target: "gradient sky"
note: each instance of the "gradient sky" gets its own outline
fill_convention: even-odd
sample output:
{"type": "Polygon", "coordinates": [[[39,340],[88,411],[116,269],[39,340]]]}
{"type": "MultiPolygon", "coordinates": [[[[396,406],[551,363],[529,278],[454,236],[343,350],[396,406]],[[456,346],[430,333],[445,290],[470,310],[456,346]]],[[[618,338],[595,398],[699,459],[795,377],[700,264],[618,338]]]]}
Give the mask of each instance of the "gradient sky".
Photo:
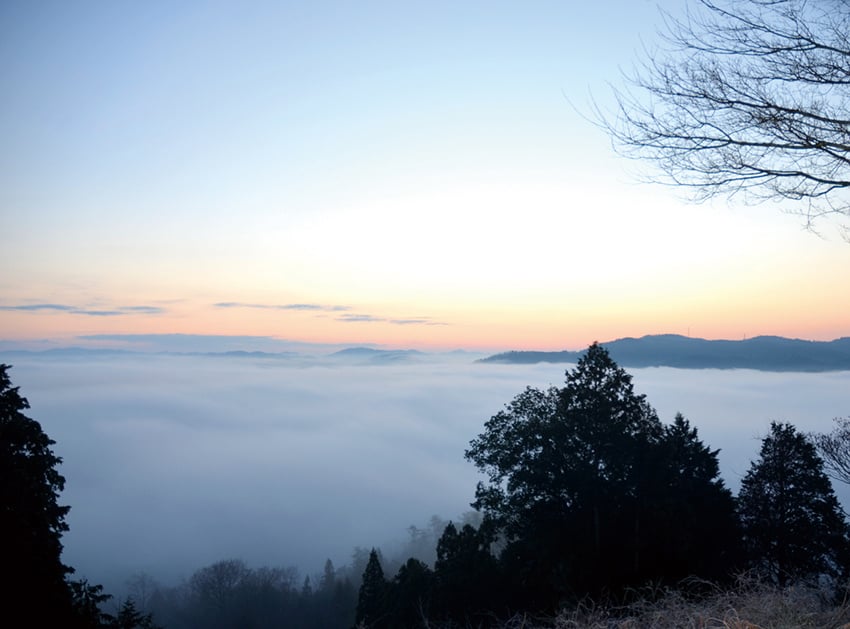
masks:
{"type": "MultiPolygon", "coordinates": [[[[850,335],[850,246],[829,223],[818,238],[778,206],[686,205],[673,189],[636,183],[643,165],[616,157],[605,134],[589,122],[591,93],[604,108],[614,83],[657,38],[658,7],[645,0],[577,3],[559,2],[3,2],[0,12],[0,339],[51,344],[73,342],[79,335],[179,333],[271,336],[299,341],[453,348],[578,348],[592,341],[667,332],[730,339],[766,334],[825,340],[850,335]]],[[[673,12],[682,2],[661,2],[673,12]]]]}

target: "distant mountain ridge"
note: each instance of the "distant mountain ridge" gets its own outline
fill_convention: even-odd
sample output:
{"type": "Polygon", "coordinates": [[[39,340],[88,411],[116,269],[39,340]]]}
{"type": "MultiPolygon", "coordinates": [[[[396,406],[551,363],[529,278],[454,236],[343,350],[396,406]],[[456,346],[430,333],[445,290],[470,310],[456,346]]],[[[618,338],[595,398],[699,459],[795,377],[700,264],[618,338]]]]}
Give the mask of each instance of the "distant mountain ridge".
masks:
{"type": "MultiPolygon", "coordinates": [[[[627,367],[670,367],[692,369],[750,369],[766,371],[799,371],[816,372],[850,370],[850,336],[830,341],[810,341],[772,336],[761,336],[738,341],[726,340],[711,340],[668,334],[664,335],[650,335],[639,338],[622,338],[602,344],[618,364],[627,367]]],[[[528,364],[544,362],[557,363],[575,363],[585,351],[509,351],[484,358],[477,361],[487,363],[528,364]]]]}
{"type": "Polygon", "coordinates": [[[316,364],[322,361],[339,364],[354,365],[376,365],[413,364],[447,358],[457,361],[464,360],[472,361],[483,354],[476,352],[469,352],[465,350],[455,350],[447,352],[427,352],[414,349],[378,349],[364,346],[350,347],[330,353],[303,353],[291,351],[270,352],[255,350],[203,351],[147,351],[128,349],[110,349],[73,346],[40,350],[13,349],[9,350],[0,350],[0,363],[5,359],[11,359],[17,356],[28,357],[40,357],[72,360],[89,358],[106,359],[117,357],[154,357],[158,356],[195,357],[246,359],[262,359],[300,362],[304,364],[316,364]]]}
{"type": "MultiPolygon", "coordinates": [[[[603,343],[617,363],[625,367],[670,367],[686,369],[748,369],[778,372],[785,371],[809,372],[850,371],[850,337],[827,341],[810,341],[772,336],[761,336],[739,341],[725,340],[711,340],[668,334],[646,336],[639,338],[623,338],[603,343]]],[[[361,346],[346,348],[329,353],[303,353],[295,351],[265,351],[252,349],[177,351],[69,347],[40,350],[0,349],[0,363],[18,356],[34,356],[70,360],[89,358],[102,359],[148,356],[204,356],[216,358],[279,360],[307,365],[320,363],[353,365],[391,365],[418,364],[446,359],[501,364],[576,363],[585,351],[511,351],[484,357],[479,353],[460,350],[435,353],[413,349],[382,349],[361,346]]]]}
{"type": "Polygon", "coordinates": [[[351,362],[375,364],[385,364],[399,362],[406,362],[420,358],[426,355],[422,352],[417,350],[386,350],[363,347],[351,347],[330,354],[330,358],[341,359],[351,362]]]}

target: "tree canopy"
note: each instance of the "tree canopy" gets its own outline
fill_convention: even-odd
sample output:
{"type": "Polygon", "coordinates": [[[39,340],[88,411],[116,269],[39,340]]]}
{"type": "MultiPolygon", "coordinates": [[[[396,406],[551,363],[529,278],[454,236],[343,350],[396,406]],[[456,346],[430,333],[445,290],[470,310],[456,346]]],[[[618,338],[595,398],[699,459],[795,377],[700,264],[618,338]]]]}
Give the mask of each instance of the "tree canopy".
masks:
{"type": "Polygon", "coordinates": [[[847,0],[698,0],[682,18],[665,15],[664,43],[627,77],[631,88],[615,91],[616,113],[597,112],[602,125],[609,131],[617,148],[627,155],[653,162],[662,174],[649,179],[689,187],[697,200],[720,194],[740,195],[749,200],[792,200],[790,208],[801,213],[810,227],[821,216],[832,215],[845,224],[850,215],[850,6],[847,0]]]}
{"type": "Polygon", "coordinates": [[[770,433],[763,440],[759,459],[754,462],[743,480],[738,499],[738,508],[742,525],[745,547],[749,550],[754,568],[763,576],[780,585],[802,579],[814,579],[822,575],[840,576],[848,566],[848,532],[844,517],[830,482],[823,469],[823,463],[810,440],[791,425],[773,422],[770,433]]]}
{"type": "Polygon", "coordinates": [[[644,584],[657,579],[675,580],[693,574],[716,577],[727,571],[736,535],[733,500],[719,476],[716,452],[704,446],[685,418],[679,415],[672,426],[665,427],[643,395],[635,394],[631,376],[616,364],[602,346],[594,343],[566,376],[566,386],[545,391],[528,388],[486,423],[484,432],[472,441],[466,455],[489,479],[477,485],[475,506],[503,536],[505,544],[501,559],[505,573],[515,580],[514,590],[526,593],[518,605],[543,607],[562,597],[644,584]]]}
{"type": "Polygon", "coordinates": [[[370,553],[368,562],[363,574],[362,581],[358,596],[355,620],[357,624],[364,624],[365,626],[378,628],[386,626],[387,616],[387,602],[386,598],[388,586],[377,550],[373,548],[370,553]]]}
{"type": "Polygon", "coordinates": [[[56,470],[61,461],[50,448],[55,442],[46,435],[38,422],[26,416],[23,411],[29,408],[29,403],[11,383],[8,373],[9,365],[0,364],[0,506],[0,541],[4,568],[8,577],[0,591],[0,607],[7,619],[15,618],[29,626],[67,626],[72,613],[72,594],[65,577],[73,570],[61,562],[61,535],[69,529],[65,519],[70,507],[59,505],[59,494],[64,487],[65,478],[56,470]],[[30,604],[31,595],[37,591],[41,602],[37,607],[30,604]]]}

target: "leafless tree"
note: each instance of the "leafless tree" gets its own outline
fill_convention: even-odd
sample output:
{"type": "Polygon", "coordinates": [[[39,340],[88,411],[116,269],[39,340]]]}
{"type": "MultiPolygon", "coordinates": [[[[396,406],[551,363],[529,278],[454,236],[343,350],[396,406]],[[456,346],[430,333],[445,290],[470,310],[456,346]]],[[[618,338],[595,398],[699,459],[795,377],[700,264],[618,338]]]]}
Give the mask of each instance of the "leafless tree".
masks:
{"type": "Polygon", "coordinates": [[[148,574],[143,572],[138,572],[129,577],[126,583],[129,596],[138,605],[141,612],[145,613],[149,611],[150,601],[155,592],[161,588],[155,579],[148,574]]]}
{"type": "Polygon", "coordinates": [[[205,604],[218,613],[223,613],[234,596],[239,585],[252,573],[242,560],[232,559],[219,561],[195,572],[189,580],[191,591],[205,604]]]}
{"type": "Polygon", "coordinates": [[[835,426],[830,433],[817,433],[810,435],[824,461],[825,469],[833,479],[850,484],[850,418],[834,418],[835,426]]]}
{"type": "Polygon", "coordinates": [[[615,89],[616,105],[613,110],[595,109],[601,125],[611,134],[616,149],[627,156],[653,161],[660,171],[648,179],[690,188],[696,201],[719,195],[740,196],[746,201],[791,200],[810,228],[817,219],[829,215],[846,230],[850,217],[850,0],[696,0],[681,18],[665,13],[661,47],[653,51],[626,77],[629,88],[615,89]]]}

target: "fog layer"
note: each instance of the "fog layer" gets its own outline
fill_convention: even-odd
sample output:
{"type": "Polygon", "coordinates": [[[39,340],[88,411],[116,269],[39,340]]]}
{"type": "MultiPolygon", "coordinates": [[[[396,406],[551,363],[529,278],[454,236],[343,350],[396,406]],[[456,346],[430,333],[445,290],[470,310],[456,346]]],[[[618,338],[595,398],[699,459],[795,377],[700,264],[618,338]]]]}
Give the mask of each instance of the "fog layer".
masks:
{"type": "MultiPolygon", "coordinates": [[[[253,565],[298,565],[305,574],[317,571],[328,556],[338,565],[346,563],[353,547],[379,545],[402,539],[409,524],[423,525],[433,513],[449,519],[467,511],[479,476],[462,454],[488,418],[527,386],[561,386],[566,365],[482,365],[463,359],[382,366],[333,363],[305,365],[272,359],[147,355],[116,357],[53,358],[17,355],[10,375],[33,406],[29,413],[55,441],[67,482],[62,502],[71,506],[64,558],[80,575],[113,587],[131,573],[143,571],[171,583],[216,560],[236,556],[253,565]]],[[[681,410],[711,447],[719,449],[723,476],[735,492],[772,420],[790,421],[803,431],[830,430],[832,417],[850,415],[850,372],[810,374],[653,368],[632,370],[636,392],[645,393],[665,423],[681,410]]],[[[837,488],[846,505],[847,491],[837,488]]]]}

